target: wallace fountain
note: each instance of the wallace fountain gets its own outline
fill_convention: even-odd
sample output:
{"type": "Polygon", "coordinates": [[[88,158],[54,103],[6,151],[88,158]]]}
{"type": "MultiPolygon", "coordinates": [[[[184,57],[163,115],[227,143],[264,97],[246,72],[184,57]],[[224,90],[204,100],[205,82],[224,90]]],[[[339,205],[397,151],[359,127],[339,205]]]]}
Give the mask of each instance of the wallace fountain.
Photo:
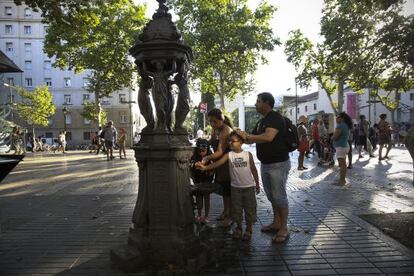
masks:
{"type": "Polygon", "coordinates": [[[198,238],[193,225],[192,201],[190,195],[190,185],[189,162],[192,153],[192,149],[187,137],[188,136],[182,125],[189,111],[189,90],[187,86],[187,71],[192,58],[191,48],[185,45],[181,35],[171,18],[164,0],[158,0],[159,6],[151,21],[145,26],[136,43],[130,50],[130,54],[134,57],[140,77],[138,101],[141,112],[148,125],[142,130],[140,143],[134,147],[139,170],[139,183],[138,196],[132,219],[132,225],[129,231],[127,245],[111,251],[111,259],[114,264],[125,271],[137,271],[145,267],[173,265],[179,267],[201,267],[205,262],[205,246],[198,238]],[[172,126],[172,117],[174,102],[172,89],[175,85],[178,91],[175,113],[175,122],[172,126]],[[150,95],[154,103],[156,118],[154,115],[150,95]]]}

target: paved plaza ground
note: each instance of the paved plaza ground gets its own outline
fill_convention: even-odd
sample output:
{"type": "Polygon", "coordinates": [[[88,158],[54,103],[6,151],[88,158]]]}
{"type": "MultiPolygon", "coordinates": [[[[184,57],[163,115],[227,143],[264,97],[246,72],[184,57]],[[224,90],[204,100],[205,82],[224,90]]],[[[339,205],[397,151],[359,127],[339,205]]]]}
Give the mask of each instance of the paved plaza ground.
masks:
{"type": "MultiPolygon", "coordinates": [[[[353,274],[414,275],[414,252],[359,218],[360,214],[414,212],[414,190],[412,184],[412,163],[408,153],[403,147],[391,150],[389,161],[378,162],[377,158],[354,160],[354,169],[349,171],[348,185],[341,187],[332,185],[338,174],[337,168],[323,168],[316,166],[316,157],[305,160],[308,171],[296,171],[296,153],[292,155],[292,168],[288,182],[290,209],[289,223],[291,234],[286,244],[272,245],[270,234],[260,232],[260,226],[271,222],[271,208],[263,193],[258,196],[258,221],[254,228],[252,242],[233,241],[227,231],[217,226],[214,220],[209,224],[221,245],[217,263],[204,270],[202,274],[215,275],[340,275],[353,274]]],[[[65,155],[49,153],[43,154],[29,154],[0,185],[0,275],[125,275],[110,264],[109,250],[126,243],[137,194],[137,166],[133,157],[133,151],[129,149],[127,160],[116,159],[108,163],[103,155],[90,154],[86,151],[69,152],[65,155]]],[[[213,195],[211,218],[216,217],[221,211],[221,200],[213,195]]],[[[155,275],[152,270],[133,275],[155,275]]],[[[167,272],[160,272],[159,275],[174,275],[167,272]]],[[[177,276],[186,273],[178,270],[177,276]]]]}

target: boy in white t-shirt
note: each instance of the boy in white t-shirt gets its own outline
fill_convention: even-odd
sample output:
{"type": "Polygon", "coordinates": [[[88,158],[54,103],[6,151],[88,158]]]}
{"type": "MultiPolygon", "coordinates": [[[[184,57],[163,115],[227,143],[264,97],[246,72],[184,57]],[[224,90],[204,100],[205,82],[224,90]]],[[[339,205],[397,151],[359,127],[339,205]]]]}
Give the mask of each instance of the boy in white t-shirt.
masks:
{"type": "Polygon", "coordinates": [[[219,160],[211,164],[206,166],[199,162],[196,165],[199,170],[211,170],[229,162],[229,166],[231,179],[231,194],[232,214],[234,222],[236,222],[237,226],[233,233],[232,238],[237,239],[241,238],[246,241],[250,240],[252,235],[252,228],[257,219],[256,216],[256,196],[255,194],[260,192],[258,174],[252,154],[249,152],[242,150],[243,138],[234,131],[229,135],[229,143],[232,151],[226,154],[219,160]],[[243,209],[245,214],[246,224],[246,229],[242,237],[243,209]]]}

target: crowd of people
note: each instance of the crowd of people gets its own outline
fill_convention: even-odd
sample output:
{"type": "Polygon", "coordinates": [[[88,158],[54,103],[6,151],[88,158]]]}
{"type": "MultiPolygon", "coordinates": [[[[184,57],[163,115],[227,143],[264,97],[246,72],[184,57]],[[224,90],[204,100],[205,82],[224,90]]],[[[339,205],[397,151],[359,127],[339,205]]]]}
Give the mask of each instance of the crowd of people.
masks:
{"type": "MultiPolygon", "coordinates": [[[[191,163],[193,190],[196,200],[196,222],[205,223],[209,222],[210,194],[217,193],[223,197],[223,213],[215,219],[222,220],[222,226],[226,227],[235,223],[235,228],[231,234],[234,239],[250,240],[256,218],[256,195],[260,190],[258,173],[251,153],[242,149],[243,143],[251,144],[255,143],[257,157],[260,162],[260,171],[263,188],[267,198],[271,204],[273,212],[272,223],[262,226],[261,231],[273,233],[272,241],[276,243],[284,243],[289,235],[288,224],[289,206],[286,185],[291,165],[289,152],[292,150],[287,146],[287,134],[286,119],[278,112],[273,110],[275,98],[269,93],[262,93],[257,96],[256,109],[262,116],[251,133],[235,129],[228,118],[218,109],[209,110],[207,117],[212,128],[211,138],[208,140],[198,134],[191,163]],[[243,212],[245,220],[245,228],[243,231],[243,212]]],[[[306,170],[304,159],[311,154],[318,155],[318,165],[333,167],[337,161],[340,176],[333,184],[341,186],[346,185],[347,170],[353,168],[353,151],[357,153],[359,159],[366,153],[369,159],[378,156],[378,162],[389,159],[392,147],[405,144],[414,160],[414,127],[403,124],[391,126],[387,121],[385,114],[380,114],[378,122],[372,125],[362,114],[355,123],[346,112],[342,112],[336,115],[336,125],[333,132],[329,133],[329,128],[321,118],[314,118],[310,123],[305,116],[300,116],[297,126],[298,142],[298,171],[306,170]]],[[[413,185],[414,183],[414,164],[413,166],[413,185]]]]}

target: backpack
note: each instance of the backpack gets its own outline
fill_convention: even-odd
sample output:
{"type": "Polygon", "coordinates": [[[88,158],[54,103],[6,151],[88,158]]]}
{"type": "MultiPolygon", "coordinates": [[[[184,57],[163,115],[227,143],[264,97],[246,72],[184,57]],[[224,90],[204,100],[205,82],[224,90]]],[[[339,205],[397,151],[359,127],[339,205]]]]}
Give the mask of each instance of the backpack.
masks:
{"type": "Polygon", "coordinates": [[[299,139],[297,129],[293,124],[291,120],[288,118],[284,116],[283,117],[285,122],[286,138],[287,148],[289,152],[293,152],[294,151],[298,148],[299,144],[299,139]]]}

